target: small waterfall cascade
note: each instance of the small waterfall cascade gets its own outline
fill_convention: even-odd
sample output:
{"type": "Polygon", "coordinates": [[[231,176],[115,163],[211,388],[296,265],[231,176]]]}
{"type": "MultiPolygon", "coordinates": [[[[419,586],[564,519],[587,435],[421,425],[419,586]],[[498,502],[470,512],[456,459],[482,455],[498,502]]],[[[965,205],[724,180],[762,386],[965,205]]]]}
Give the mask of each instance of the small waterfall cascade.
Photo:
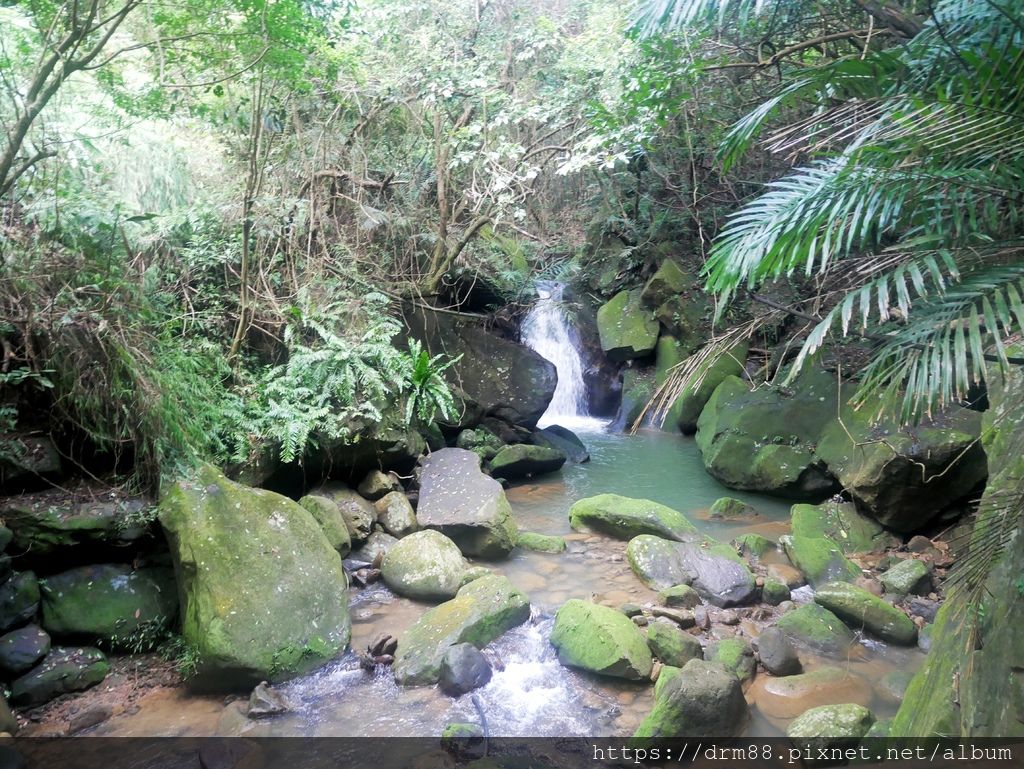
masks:
{"type": "Polygon", "coordinates": [[[536,290],[539,298],[523,322],[521,331],[523,343],[555,365],[558,377],[556,389],[551,402],[539,423],[541,427],[557,423],[567,426],[593,421],[587,418],[588,409],[583,375],[584,365],[562,302],[564,284],[548,281],[537,283],[536,290]]]}

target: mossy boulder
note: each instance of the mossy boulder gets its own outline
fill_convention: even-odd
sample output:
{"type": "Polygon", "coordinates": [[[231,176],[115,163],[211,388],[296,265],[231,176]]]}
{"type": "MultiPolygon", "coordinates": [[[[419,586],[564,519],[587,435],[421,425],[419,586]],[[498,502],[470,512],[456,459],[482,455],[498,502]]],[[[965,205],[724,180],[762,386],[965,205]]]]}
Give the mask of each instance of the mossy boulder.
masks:
{"type": "Polygon", "coordinates": [[[804,750],[809,749],[813,752],[822,749],[855,748],[869,731],[875,720],[873,715],[867,708],[857,704],[849,703],[823,706],[810,709],[792,721],[786,729],[786,735],[796,746],[804,750]]]}
{"type": "Polygon", "coordinates": [[[674,259],[666,259],[649,279],[641,291],[640,296],[642,303],[649,308],[655,308],[663,304],[670,299],[691,289],[695,281],[693,274],[686,271],[674,259]]]}
{"type": "Polygon", "coordinates": [[[110,666],[105,656],[98,649],[86,647],[53,647],[39,665],[24,675],[14,680],[11,685],[11,700],[14,704],[24,706],[37,706],[63,694],[85,690],[101,682],[109,672],[110,666]]]}
{"type": "Polygon", "coordinates": [[[133,636],[143,628],[151,628],[157,633],[172,626],[178,614],[178,596],[172,568],[147,567],[136,570],[127,565],[106,564],[75,568],[40,580],[42,627],[54,637],[78,637],[104,641],[122,649],[133,642],[133,636]]]}
{"type": "Polygon", "coordinates": [[[864,629],[883,640],[896,644],[909,645],[916,643],[917,629],[909,617],[898,609],[864,589],[847,583],[837,582],[817,587],[814,598],[815,602],[832,612],[852,628],[856,630],[864,629]]]}
{"type": "Polygon", "coordinates": [[[743,683],[752,680],[756,671],[756,661],[753,648],[744,638],[728,638],[714,642],[708,646],[704,657],[709,661],[717,663],[733,674],[743,683]]]}
{"type": "Polygon", "coordinates": [[[632,539],[627,546],[627,558],[634,572],[649,587],[660,590],[681,584],[689,584],[707,601],[721,607],[749,604],[757,593],[753,574],[731,546],[705,539],[696,538],[689,542],[676,542],[649,535],[642,535],[632,539]]]}
{"type": "Polygon", "coordinates": [[[517,538],[517,546],[529,550],[536,552],[555,554],[565,551],[566,547],[566,541],[561,537],[530,532],[525,532],[519,531],[517,538]]]}
{"type": "Polygon", "coordinates": [[[854,639],[853,634],[840,618],[822,606],[813,603],[803,605],[792,611],[786,613],[777,621],[776,626],[793,643],[813,651],[835,657],[846,656],[854,639]]]}
{"type": "Polygon", "coordinates": [[[762,597],[764,602],[772,606],[777,606],[782,603],[791,599],[791,590],[784,582],[769,578],[765,580],[762,590],[762,597]]]}
{"type": "Polygon", "coordinates": [[[759,557],[778,548],[776,543],[759,534],[753,533],[746,533],[733,540],[733,544],[740,553],[759,557]]]}
{"type": "Polygon", "coordinates": [[[574,599],[567,602],[558,610],[550,639],[562,664],[606,676],[636,680],[648,680],[651,674],[652,658],[646,640],[635,624],[621,612],[611,608],[574,599]]]}
{"type": "MultiPolygon", "coordinates": [[[[661,334],[656,345],[655,356],[654,385],[659,388],[667,381],[673,368],[687,357],[691,351],[692,345],[668,334],[661,334]]],[[[681,405],[678,400],[666,410],[657,424],[662,430],[677,431],[681,405]]]]}
{"type": "Polygon", "coordinates": [[[347,523],[335,501],[327,497],[318,495],[306,495],[299,500],[299,504],[311,514],[318,524],[331,546],[343,557],[351,553],[351,534],[347,523]]]}
{"type": "Polygon", "coordinates": [[[820,371],[810,371],[798,378],[790,392],[767,386],[751,389],[747,383],[735,376],[726,377],[715,390],[698,419],[697,443],[705,466],[711,475],[730,488],[756,491],[799,499],[819,499],[835,491],[838,485],[816,453],[815,447],[823,425],[834,418],[839,387],[834,376],[820,371]]]}
{"type": "Polygon", "coordinates": [[[632,498],[607,493],[579,500],[573,504],[569,511],[570,526],[575,529],[588,529],[620,539],[628,540],[642,534],[651,534],[665,539],[680,540],[697,535],[697,529],[683,514],[664,505],[649,500],[632,498]]]}
{"type": "Polygon", "coordinates": [[[723,497],[716,500],[711,506],[709,510],[709,514],[711,518],[730,520],[748,520],[756,518],[759,514],[756,508],[738,499],[731,497],[723,497]]]}
{"type": "Polygon", "coordinates": [[[49,635],[38,626],[31,624],[0,636],[0,671],[5,677],[12,678],[29,670],[48,653],[51,647],[51,640],[49,635]]]}
{"type": "Polygon", "coordinates": [[[726,378],[742,376],[748,352],[748,344],[744,342],[735,346],[719,357],[705,362],[699,365],[692,381],[700,383],[696,387],[692,384],[686,387],[673,406],[673,411],[677,416],[677,425],[684,434],[694,434],[697,430],[700,415],[716,389],[726,378]]]}
{"type": "Polygon", "coordinates": [[[405,685],[430,685],[438,681],[442,662],[449,647],[459,643],[469,643],[481,649],[508,630],[526,622],[531,614],[528,598],[501,575],[488,575],[473,580],[460,589],[454,598],[424,613],[399,639],[393,670],[397,683],[405,685]]]}
{"type": "Polygon", "coordinates": [[[830,500],[818,505],[798,504],[791,508],[792,535],[800,537],[813,538],[826,537],[840,546],[844,553],[862,553],[881,552],[895,544],[895,538],[887,532],[876,521],[861,514],[854,503],[830,500]]]}
{"type": "Polygon", "coordinates": [[[930,591],[932,584],[930,568],[923,561],[913,558],[908,558],[899,561],[888,569],[880,576],[880,580],[886,592],[896,595],[923,594],[930,591]]]}
{"type": "Polygon", "coordinates": [[[227,480],[215,467],[204,465],[192,479],[174,484],[161,502],[159,515],[173,558],[178,591],[183,639],[200,655],[196,685],[218,689],[252,686],[263,680],[280,680],[320,665],[346,648],[350,634],[346,578],[338,555],[311,514],[295,502],[273,492],[245,487],[227,480]]]}
{"type": "Polygon", "coordinates": [[[13,543],[18,552],[30,552],[34,555],[49,555],[67,547],[96,545],[120,547],[131,545],[147,535],[153,518],[154,504],[149,498],[109,492],[97,496],[68,494],[58,488],[38,493],[6,498],[0,505],[0,518],[13,533],[13,543]]]}
{"type": "Polygon", "coordinates": [[[0,630],[8,630],[24,624],[34,617],[38,609],[40,598],[40,593],[38,581],[34,572],[14,572],[0,587],[0,630]]]}
{"type": "Polygon", "coordinates": [[[378,469],[373,469],[367,473],[357,487],[357,492],[367,500],[376,501],[391,492],[403,490],[401,484],[394,473],[386,473],[378,469]]]}
{"type": "Polygon", "coordinates": [[[702,601],[698,592],[686,583],[669,587],[664,589],[659,592],[658,597],[662,604],[669,607],[692,609],[699,605],[702,601]]]}
{"type": "Polygon", "coordinates": [[[651,653],[665,665],[680,668],[692,659],[703,659],[703,650],[701,644],[694,636],[682,630],[673,623],[665,621],[656,621],[649,624],[647,630],[647,642],[651,653]]]}
{"type": "Polygon", "coordinates": [[[565,464],[567,457],[560,449],[528,444],[513,444],[504,447],[496,453],[487,465],[488,472],[494,477],[509,480],[545,474],[557,471],[565,464]]]}
{"type": "Polygon", "coordinates": [[[745,725],[747,714],[747,705],[738,679],[719,664],[697,659],[688,662],[678,674],[668,676],[665,682],[657,687],[655,702],[651,712],[641,723],[634,734],[636,738],[682,737],[726,737],[740,735],[745,725]]]}
{"type": "Polygon", "coordinates": [[[822,584],[838,581],[854,581],[863,574],[858,566],[845,557],[841,546],[827,537],[808,537],[785,535],[780,541],[790,562],[803,574],[809,584],[816,587],[822,584]]]}
{"type": "Polygon", "coordinates": [[[484,461],[489,461],[507,445],[499,437],[483,427],[472,429],[464,429],[456,435],[455,447],[476,453],[484,461]]]}
{"type": "Polygon", "coordinates": [[[843,409],[842,423],[832,422],[822,433],[817,452],[845,489],[882,524],[897,531],[910,532],[920,529],[952,503],[970,493],[988,474],[986,455],[978,439],[981,432],[981,416],[979,412],[955,406],[918,425],[901,427],[890,423],[872,424],[870,410],[843,409]]]}
{"type": "Polygon", "coordinates": [[[602,349],[610,360],[618,362],[648,356],[654,349],[659,335],[659,324],[649,311],[643,307],[641,300],[641,292],[637,290],[619,292],[599,309],[597,315],[597,323],[602,349]]]}
{"type": "Polygon", "coordinates": [[[567,458],[570,463],[579,464],[589,461],[590,457],[588,450],[579,437],[569,429],[558,425],[551,425],[533,433],[532,438],[533,442],[538,445],[560,450],[567,458]]]}
{"type": "Polygon", "coordinates": [[[376,501],[374,505],[377,515],[378,522],[387,533],[397,538],[402,538],[418,530],[419,526],[413,507],[405,493],[401,491],[391,491],[376,501]]]}
{"type": "Polygon", "coordinates": [[[457,545],[438,531],[424,530],[408,535],[390,547],[382,559],[381,572],[385,583],[398,594],[419,600],[446,600],[454,597],[460,588],[462,577],[467,565],[457,545]]]}
{"type": "MultiPolygon", "coordinates": [[[[625,369],[622,374],[621,396],[619,400],[619,407],[610,426],[613,430],[628,430],[637,420],[655,393],[656,385],[656,377],[654,369],[636,364],[625,369]]],[[[644,425],[649,424],[649,419],[644,419],[644,425]]]]}
{"type": "MultiPolygon", "coordinates": [[[[353,547],[365,542],[373,530],[373,526],[377,519],[377,513],[372,503],[361,496],[354,490],[339,482],[328,482],[311,492],[311,495],[327,498],[335,504],[349,531],[351,543],[353,547]]],[[[335,535],[328,538],[334,540],[335,535]]]]}
{"type": "Polygon", "coordinates": [[[514,548],[518,533],[510,505],[500,484],[480,470],[480,458],[472,452],[456,448],[448,448],[435,452],[423,460],[420,493],[417,516],[421,526],[437,530],[452,539],[466,556],[485,558],[502,558],[514,548]]]}

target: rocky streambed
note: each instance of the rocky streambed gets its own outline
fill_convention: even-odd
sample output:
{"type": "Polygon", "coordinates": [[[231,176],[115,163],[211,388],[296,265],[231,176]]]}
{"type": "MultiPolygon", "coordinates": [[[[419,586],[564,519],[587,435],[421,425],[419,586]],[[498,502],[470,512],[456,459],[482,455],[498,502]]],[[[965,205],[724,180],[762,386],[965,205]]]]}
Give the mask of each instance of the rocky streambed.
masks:
{"type": "MultiPolygon", "coordinates": [[[[837,705],[868,709],[873,720],[892,716],[911,674],[923,661],[928,635],[918,630],[937,607],[929,597],[931,574],[945,552],[920,542],[922,552],[895,551],[896,541],[847,505],[796,508],[792,525],[787,501],[726,490],[707,474],[693,441],[650,431],[636,437],[596,431],[582,435],[592,461],[510,487],[504,495],[517,544],[504,559],[486,560],[493,549],[506,547],[502,532],[481,538],[434,521],[435,531],[375,542],[377,546],[430,551],[429,565],[452,561],[449,572],[386,555],[363,567],[349,592],[351,651],[315,671],[274,687],[268,716],[251,717],[249,697],[206,696],[144,676],[142,690],[126,669],[75,699],[74,713],[66,705],[46,711],[26,732],[66,732],[74,719],[99,710],[88,733],[112,735],[439,735],[451,724],[478,724],[481,709],[495,735],[627,735],[683,726],[691,718],[713,732],[716,719],[742,723],[746,735],[778,735],[810,708],[837,705]],[[463,640],[481,648],[490,679],[471,694],[451,697],[439,686],[447,648],[463,640]],[[718,713],[681,712],[674,705],[700,671],[701,657],[713,672],[728,671],[718,684],[734,690],[718,713]],[[859,583],[847,589],[828,585],[844,578],[859,583]],[[397,650],[379,646],[386,635],[397,639],[397,650]],[[443,636],[457,613],[458,636],[443,636]],[[409,653],[417,634],[428,640],[409,653]],[[886,594],[904,609],[873,597],[886,594]]],[[[419,525],[431,516],[420,500],[419,525]]]]}

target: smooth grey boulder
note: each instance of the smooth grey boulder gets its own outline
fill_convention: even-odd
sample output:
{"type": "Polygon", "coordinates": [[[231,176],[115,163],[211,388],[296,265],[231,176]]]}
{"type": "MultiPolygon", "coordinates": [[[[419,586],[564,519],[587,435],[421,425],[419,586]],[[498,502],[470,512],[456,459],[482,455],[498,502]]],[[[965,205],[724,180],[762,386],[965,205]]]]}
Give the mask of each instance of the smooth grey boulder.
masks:
{"type": "Polygon", "coordinates": [[[627,546],[627,558],[635,573],[651,588],[661,590],[681,584],[689,584],[708,602],[720,607],[736,606],[751,603],[756,596],[756,584],[753,574],[730,546],[698,539],[687,542],[676,542],[649,535],[641,535],[632,539],[627,546]]]}

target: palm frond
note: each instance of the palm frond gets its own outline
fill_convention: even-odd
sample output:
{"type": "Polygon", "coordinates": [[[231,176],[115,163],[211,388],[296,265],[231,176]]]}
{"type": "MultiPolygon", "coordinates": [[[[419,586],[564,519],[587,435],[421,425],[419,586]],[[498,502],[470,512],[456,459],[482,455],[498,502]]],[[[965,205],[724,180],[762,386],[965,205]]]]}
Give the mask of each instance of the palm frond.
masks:
{"type": "Polygon", "coordinates": [[[770,0],[640,0],[634,9],[631,25],[634,31],[642,37],[648,37],[658,34],[671,33],[698,22],[720,23],[730,13],[742,19],[758,14],[771,5],[770,0]]]}

